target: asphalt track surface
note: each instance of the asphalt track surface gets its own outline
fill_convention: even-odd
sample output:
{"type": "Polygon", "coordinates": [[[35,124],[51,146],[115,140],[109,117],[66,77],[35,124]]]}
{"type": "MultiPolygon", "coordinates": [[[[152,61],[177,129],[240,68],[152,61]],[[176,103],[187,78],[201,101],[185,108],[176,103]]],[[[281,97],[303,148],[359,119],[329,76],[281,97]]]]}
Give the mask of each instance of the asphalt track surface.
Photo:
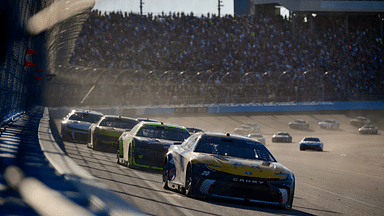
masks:
{"type": "MultiPolygon", "coordinates": [[[[317,114],[277,115],[269,114],[267,115],[225,115],[203,116],[150,116],[163,122],[170,122],[182,125],[198,127],[208,131],[227,132],[233,132],[233,129],[243,123],[254,122],[261,126],[260,132],[266,139],[266,145],[278,161],[293,171],[296,177],[296,185],[295,196],[292,209],[283,209],[272,206],[220,200],[200,199],[189,198],[180,193],[163,189],[161,183],[161,174],[142,170],[131,169],[121,165],[116,164],[116,154],[90,150],[83,144],[64,142],[66,152],[75,162],[88,171],[100,181],[106,184],[108,188],[145,212],[152,215],[295,215],[384,215],[384,132],[380,129],[378,135],[360,135],[357,128],[349,124],[350,118],[342,114],[317,114]],[[317,136],[324,142],[324,152],[299,150],[299,141],[306,136],[317,136]],[[293,143],[272,143],[271,138],[274,133],[280,131],[287,131],[293,136],[293,143]],[[327,130],[318,128],[318,122],[326,119],[335,119],[341,124],[338,130],[327,130]],[[310,123],[309,129],[305,130],[290,129],[287,123],[295,119],[304,119],[310,123]]],[[[55,120],[56,125],[60,127],[60,120],[55,120]]]]}

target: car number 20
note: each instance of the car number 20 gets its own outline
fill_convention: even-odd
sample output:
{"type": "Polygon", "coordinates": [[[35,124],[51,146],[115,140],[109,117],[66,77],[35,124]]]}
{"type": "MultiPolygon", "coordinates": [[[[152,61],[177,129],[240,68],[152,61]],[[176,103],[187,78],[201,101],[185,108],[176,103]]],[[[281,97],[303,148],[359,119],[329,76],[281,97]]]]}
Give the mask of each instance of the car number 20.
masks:
{"type": "Polygon", "coordinates": [[[208,176],[210,173],[210,171],[204,171],[200,174],[203,176],[208,176]]]}

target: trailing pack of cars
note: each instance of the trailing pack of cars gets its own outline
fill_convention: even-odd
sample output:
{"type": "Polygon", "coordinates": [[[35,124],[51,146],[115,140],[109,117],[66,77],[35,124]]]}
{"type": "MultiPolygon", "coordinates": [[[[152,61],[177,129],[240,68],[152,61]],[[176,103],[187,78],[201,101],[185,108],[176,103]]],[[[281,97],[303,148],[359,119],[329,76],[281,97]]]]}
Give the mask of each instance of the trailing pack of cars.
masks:
{"type": "MultiPolygon", "coordinates": [[[[294,173],[278,162],[267,148],[265,137],[260,133],[260,126],[255,123],[247,123],[235,128],[234,134],[226,133],[206,132],[201,128],[187,127],[146,118],[135,118],[112,115],[105,115],[99,112],[87,110],[72,110],[63,120],[61,124],[61,136],[63,140],[84,143],[91,149],[117,153],[117,163],[132,168],[158,170],[162,172],[163,188],[170,190],[179,190],[187,196],[221,198],[276,205],[291,208],[294,199],[295,181],[294,173]]],[[[351,120],[350,124],[359,128],[359,134],[378,134],[378,128],[371,125],[369,119],[361,116],[351,120]]],[[[306,136],[299,143],[299,151],[310,149],[323,152],[324,145],[318,137],[306,136]]],[[[282,142],[287,143],[292,143],[292,136],[287,132],[278,132],[272,135],[272,143],[282,142]]],[[[310,125],[306,120],[298,119],[289,123],[289,128],[299,130],[308,131],[310,125]]],[[[339,129],[339,123],[332,119],[327,119],[318,123],[319,128],[334,130],[339,129]]]]}

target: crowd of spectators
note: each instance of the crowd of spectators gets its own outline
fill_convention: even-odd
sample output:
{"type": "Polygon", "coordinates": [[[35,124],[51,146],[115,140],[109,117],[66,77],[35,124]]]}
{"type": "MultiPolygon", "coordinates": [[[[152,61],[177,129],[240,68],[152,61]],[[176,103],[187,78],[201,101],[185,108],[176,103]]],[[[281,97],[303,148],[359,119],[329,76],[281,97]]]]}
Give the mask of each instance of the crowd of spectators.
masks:
{"type": "MultiPolygon", "coordinates": [[[[175,13],[167,15],[163,14],[155,16],[151,14],[144,16],[131,13],[114,12],[102,13],[94,9],[85,23],[77,41],[70,64],[98,68],[106,68],[120,70],[126,69],[147,71],[163,71],[184,72],[189,75],[180,82],[167,86],[172,89],[159,93],[159,88],[150,88],[159,77],[145,76],[147,85],[141,85],[143,89],[127,90],[122,94],[132,98],[135,91],[146,92],[150,96],[166,93],[179,98],[202,91],[204,95],[213,98],[221,98],[222,102],[231,101],[222,99],[240,96],[247,97],[256,93],[264,99],[252,102],[269,101],[297,101],[314,100],[312,95],[321,92],[335,95],[334,100],[352,100],[363,95],[383,95],[384,83],[383,73],[384,48],[380,33],[380,17],[370,16],[362,19],[351,16],[347,35],[344,15],[318,15],[314,17],[312,25],[302,19],[296,19],[293,36],[291,21],[280,16],[250,15],[217,17],[209,14],[198,17],[191,14],[175,13]],[[209,91],[222,82],[226,82],[226,90],[211,95],[209,91]],[[204,72],[205,76],[199,79],[195,79],[197,72],[204,72]],[[194,87],[195,83],[201,83],[194,87]]],[[[159,75],[163,73],[151,73],[159,75]]]]}

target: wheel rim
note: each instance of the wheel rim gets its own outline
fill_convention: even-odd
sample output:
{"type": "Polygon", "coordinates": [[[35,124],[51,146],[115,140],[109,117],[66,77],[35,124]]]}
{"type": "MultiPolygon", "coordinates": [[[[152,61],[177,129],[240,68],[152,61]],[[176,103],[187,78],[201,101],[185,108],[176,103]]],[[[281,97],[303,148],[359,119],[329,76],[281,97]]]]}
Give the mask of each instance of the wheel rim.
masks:
{"type": "Polygon", "coordinates": [[[192,192],[192,179],[191,170],[192,170],[189,166],[188,168],[186,177],[186,181],[185,192],[187,196],[191,196],[192,192]]]}

